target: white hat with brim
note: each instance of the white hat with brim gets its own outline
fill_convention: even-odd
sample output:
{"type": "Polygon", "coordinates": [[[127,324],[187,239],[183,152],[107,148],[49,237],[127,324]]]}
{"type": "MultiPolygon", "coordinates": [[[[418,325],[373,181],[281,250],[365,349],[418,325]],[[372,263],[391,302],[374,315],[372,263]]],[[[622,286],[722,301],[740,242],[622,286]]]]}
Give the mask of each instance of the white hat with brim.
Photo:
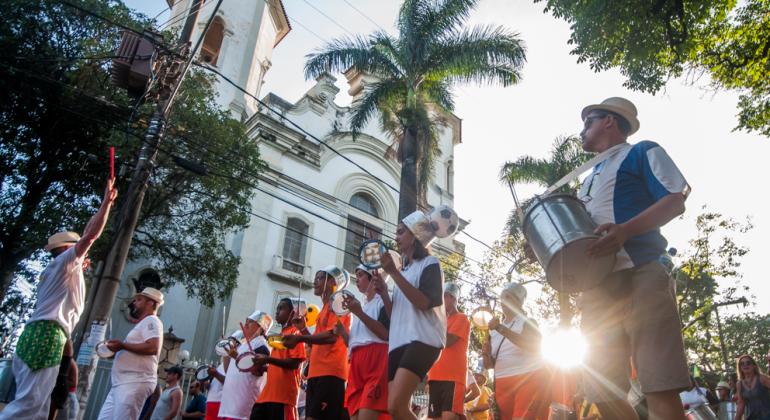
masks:
{"type": "Polygon", "coordinates": [[[590,112],[596,110],[602,110],[612,112],[617,114],[624,118],[629,123],[630,127],[629,135],[635,133],[640,128],[640,123],[637,117],[638,114],[635,105],[630,101],[624,98],[618,97],[613,97],[606,99],[599,104],[590,105],[585,107],[581,112],[581,116],[584,121],[590,112]]]}
{"type": "Polygon", "coordinates": [[[73,246],[80,240],[80,236],[74,232],[59,232],[48,238],[47,245],[43,246],[46,251],[50,251],[57,248],[65,246],[73,246]]]}
{"type": "Polygon", "coordinates": [[[156,302],[161,307],[164,303],[164,296],[162,292],[157,289],[150,287],[146,287],[139,292],[137,294],[148,298],[156,302]]]}
{"type": "Polygon", "coordinates": [[[356,268],[355,272],[356,271],[360,270],[368,274],[370,277],[373,276],[373,270],[368,268],[364,265],[363,264],[359,264],[356,268]]]}

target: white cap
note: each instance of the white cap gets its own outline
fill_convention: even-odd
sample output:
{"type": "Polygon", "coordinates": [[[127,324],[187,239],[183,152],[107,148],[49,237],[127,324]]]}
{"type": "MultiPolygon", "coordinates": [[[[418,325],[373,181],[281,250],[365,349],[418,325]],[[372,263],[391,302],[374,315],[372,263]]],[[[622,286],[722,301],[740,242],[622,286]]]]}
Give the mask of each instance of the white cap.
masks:
{"type": "Polygon", "coordinates": [[[360,270],[365,272],[371,276],[373,276],[373,270],[372,270],[368,268],[364,265],[363,264],[359,264],[356,268],[356,271],[360,270]]]}
{"type": "Polygon", "coordinates": [[[524,286],[519,283],[513,283],[513,282],[505,285],[501,293],[501,298],[505,299],[505,295],[509,295],[513,297],[519,301],[523,303],[527,296],[527,290],[524,286]]]}
{"type": "Polygon", "coordinates": [[[443,289],[444,293],[450,294],[452,296],[456,299],[459,297],[460,292],[460,288],[458,284],[453,282],[446,282],[443,289]]]}

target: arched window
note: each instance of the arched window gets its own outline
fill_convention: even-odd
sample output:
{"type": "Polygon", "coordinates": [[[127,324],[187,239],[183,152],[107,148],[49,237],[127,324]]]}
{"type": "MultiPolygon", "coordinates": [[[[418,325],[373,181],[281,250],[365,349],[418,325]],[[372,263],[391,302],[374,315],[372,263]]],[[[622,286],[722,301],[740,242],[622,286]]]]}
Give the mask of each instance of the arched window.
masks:
{"type": "Polygon", "coordinates": [[[209,29],[204,39],[200,55],[203,62],[216,67],[224,36],[224,22],[220,17],[216,17],[211,24],[209,29]]]}
{"type": "Polygon", "coordinates": [[[298,218],[288,218],[287,225],[282,253],[283,259],[282,267],[286,270],[299,274],[303,274],[305,263],[305,259],[307,243],[307,235],[310,227],[305,222],[298,218]]]}
{"type": "Polygon", "coordinates": [[[374,199],[370,196],[364,193],[357,193],[352,196],[350,200],[350,204],[354,207],[370,215],[377,217],[379,216],[376,204],[374,199]]]}
{"type": "Polygon", "coordinates": [[[159,290],[163,288],[163,283],[157,271],[153,269],[145,269],[139,274],[138,278],[134,280],[134,285],[137,292],[142,290],[147,287],[151,287],[159,290]]]}
{"type": "MultiPolygon", "coordinates": [[[[382,228],[364,220],[365,216],[359,218],[351,214],[348,217],[345,247],[346,252],[343,261],[343,267],[352,274],[359,263],[357,255],[361,244],[364,240],[373,239],[380,239],[382,235],[382,228]]],[[[363,193],[355,193],[350,200],[350,205],[354,208],[370,216],[378,217],[379,213],[377,209],[376,202],[370,195],[363,193]]]]}

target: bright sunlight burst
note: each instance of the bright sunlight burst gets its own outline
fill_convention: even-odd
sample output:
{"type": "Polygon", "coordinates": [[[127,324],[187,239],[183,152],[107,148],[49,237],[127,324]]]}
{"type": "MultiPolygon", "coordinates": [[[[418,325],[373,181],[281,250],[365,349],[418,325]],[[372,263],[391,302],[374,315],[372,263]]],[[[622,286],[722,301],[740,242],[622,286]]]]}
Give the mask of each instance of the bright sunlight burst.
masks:
{"type": "Polygon", "coordinates": [[[544,333],[542,340],[541,353],[546,360],[558,366],[566,368],[576,366],[582,363],[587,350],[587,343],[584,337],[575,329],[566,329],[560,328],[544,333]]]}

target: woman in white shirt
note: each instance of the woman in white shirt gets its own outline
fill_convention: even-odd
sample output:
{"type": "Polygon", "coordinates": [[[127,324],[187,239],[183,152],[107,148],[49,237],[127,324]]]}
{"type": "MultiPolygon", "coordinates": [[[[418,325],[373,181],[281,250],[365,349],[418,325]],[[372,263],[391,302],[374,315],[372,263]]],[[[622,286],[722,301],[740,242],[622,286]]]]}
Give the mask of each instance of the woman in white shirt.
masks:
{"type": "Polygon", "coordinates": [[[385,253],[382,258],[382,269],[393,279],[395,286],[392,299],[391,324],[389,331],[388,375],[388,412],[396,419],[416,419],[410,408],[411,395],[440,355],[441,349],[445,346],[447,321],[443,305],[443,275],[438,259],[432,256],[427,248],[436,235],[430,219],[421,212],[417,211],[404,218],[397,228],[395,240],[402,257],[403,267],[399,271],[389,253],[385,253]]]}
{"type": "Polygon", "coordinates": [[[544,415],[547,408],[547,401],[543,401],[543,396],[548,387],[544,366],[540,357],[540,334],[535,323],[527,317],[522,306],[526,298],[526,289],[518,283],[509,283],[500,294],[504,318],[502,322],[495,318],[489,322],[490,338],[483,346],[482,355],[485,369],[494,368],[496,399],[502,419],[534,419],[544,415]]]}

